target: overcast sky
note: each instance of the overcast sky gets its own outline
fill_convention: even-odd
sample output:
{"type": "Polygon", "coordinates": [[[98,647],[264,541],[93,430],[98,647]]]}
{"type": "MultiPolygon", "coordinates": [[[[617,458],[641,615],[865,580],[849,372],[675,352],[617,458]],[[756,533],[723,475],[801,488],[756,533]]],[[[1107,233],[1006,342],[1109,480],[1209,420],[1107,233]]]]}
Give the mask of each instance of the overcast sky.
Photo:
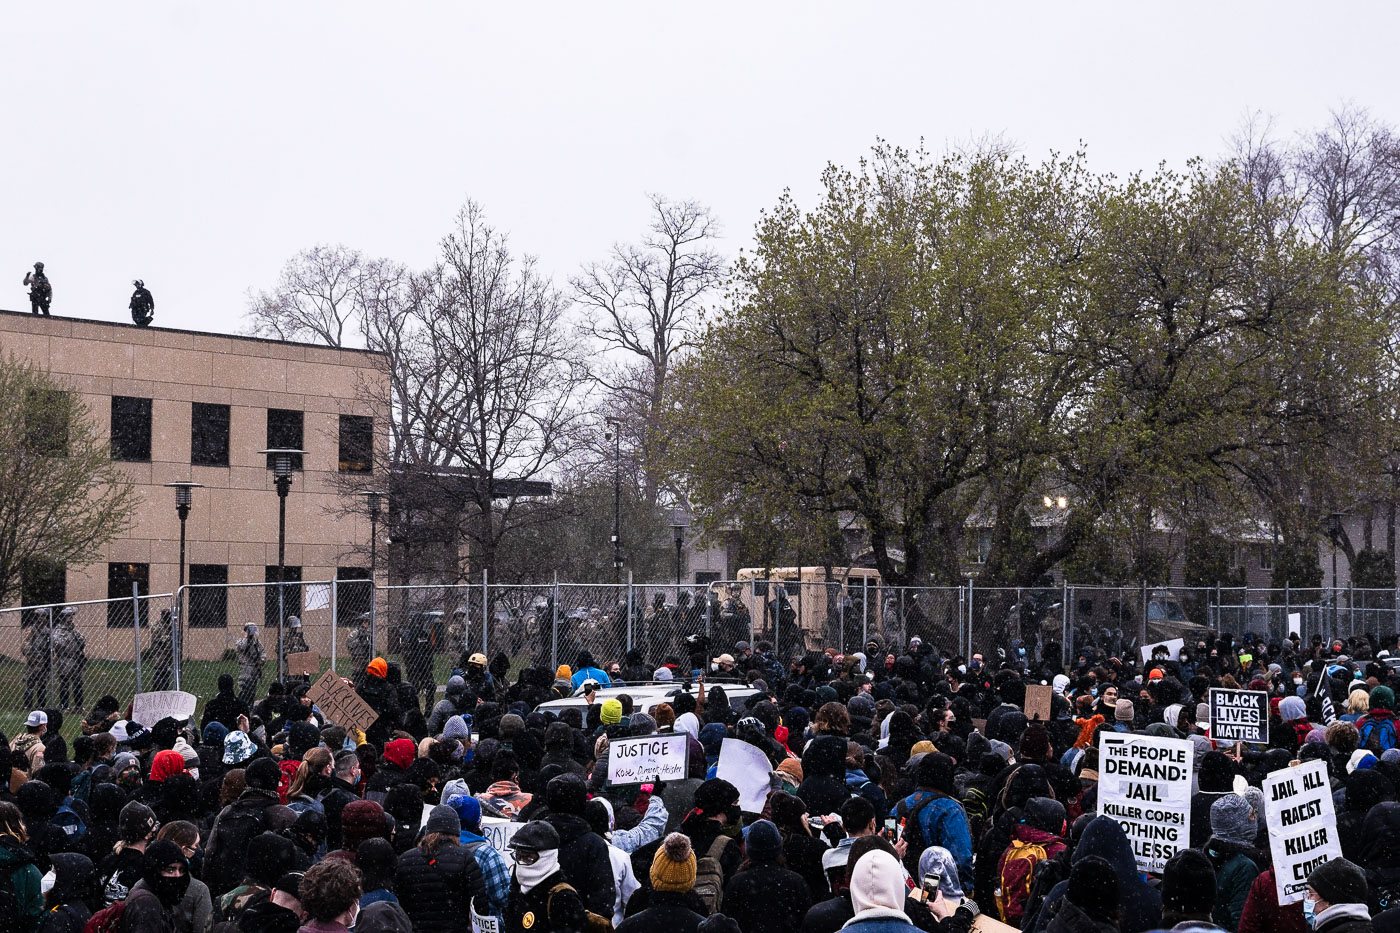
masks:
{"type": "Polygon", "coordinates": [[[129,322],[130,280],[141,276],[157,298],[156,324],[226,332],[242,330],[247,289],[270,286],[284,260],[303,246],[339,242],[415,265],[427,264],[459,204],[471,196],[559,281],[645,224],[647,191],[704,200],[723,220],[730,255],[748,244],[756,217],[788,186],[808,205],[825,162],[854,163],[878,137],[914,147],[922,136],[933,150],[986,133],[1001,133],[1033,158],[1086,143],[1094,169],[1123,173],[1219,152],[1249,111],[1272,113],[1281,136],[1320,124],[1331,108],[1349,100],[1400,126],[1400,77],[1393,54],[1400,4],[1290,3],[616,3],[585,3],[49,3],[10,9],[0,71],[3,209],[0,213],[0,308],[28,310],[23,274],[34,260],[44,260],[54,287],[54,314],[129,322]]]}

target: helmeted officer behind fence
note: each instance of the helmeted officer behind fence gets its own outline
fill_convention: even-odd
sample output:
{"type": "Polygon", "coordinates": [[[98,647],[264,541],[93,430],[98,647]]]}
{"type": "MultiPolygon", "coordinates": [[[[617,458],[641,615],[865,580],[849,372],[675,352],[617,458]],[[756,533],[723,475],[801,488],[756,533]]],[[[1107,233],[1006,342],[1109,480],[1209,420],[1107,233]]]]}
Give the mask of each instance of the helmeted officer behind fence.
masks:
{"type": "Polygon", "coordinates": [[[150,646],[143,654],[143,658],[150,667],[152,673],[151,690],[160,691],[172,689],[173,681],[173,657],[172,614],[169,608],[161,611],[159,623],[150,627],[150,646]]]}
{"type": "Polygon", "coordinates": [[[24,644],[23,653],[25,664],[25,683],[24,706],[31,708],[47,706],[47,691],[52,661],[51,646],[52,609],[35,612],[30,625],[30,630],[24,644]]]}
{"type": "Polygon", "coordinates": [[[363,671],[373,657],[373,647],[369,627],[370,613],[364,613],[353,618],[353,627],[347,639],[346,645],[351,664],[351,670],[357,672],[363,671]]]}
{"type": "Polygon", "coordinates": [[[554,827],[544,821],[533,821],[524,825],[509,842],[514,862],[505,916],[506,933],[583,933],[587,925],[587,915],[580,894],[568,884],[559,862],[560,837],[554,827]]]}
{"type": "Polygon", "coordinates": [[[258,637],[258,626],[249,622],[245,627],[245,635],[236,643],[236,655],[239,666],[239,697],[250,706],[256,698],[257,688],[262,675],[262,668],[266,658],[266,653],[258,637]]]}
{"type": "Polygon", "coordinates": [[[64,709],[82,711],[84,704],[84,687],[83,676],[87,661],[85,637],[75,628],[76,607],[66,606],[58,615],[53,634],[54,648],[54,658],[58,680],[60,704],[64,709]]]}

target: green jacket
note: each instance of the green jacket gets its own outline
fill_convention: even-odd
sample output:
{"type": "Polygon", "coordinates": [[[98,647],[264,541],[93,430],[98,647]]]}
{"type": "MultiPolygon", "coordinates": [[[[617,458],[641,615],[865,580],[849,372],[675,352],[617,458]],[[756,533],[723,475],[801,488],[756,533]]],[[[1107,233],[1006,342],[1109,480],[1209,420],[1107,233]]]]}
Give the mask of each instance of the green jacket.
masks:
{"type": "Polygon", "coordinates": [[[1230,932],[1237,929],[1247,895],[1260,869],[1245,847],[1225,842],[1212,836],[1206,847],[1206,853],[1214,865],[1216,873],[1216,893],[1212,915],[1213,922],[1230,932]]]}
{"type": "Polygon", "coordinates": [[[24,845],[7,836],[0,836],[0,872],[8,872],[17,899],[22,923],[18,933],[35,933],[43,916],[43,896],[41,888],[42,875],[34,863],[34,856],[24,845]]]}

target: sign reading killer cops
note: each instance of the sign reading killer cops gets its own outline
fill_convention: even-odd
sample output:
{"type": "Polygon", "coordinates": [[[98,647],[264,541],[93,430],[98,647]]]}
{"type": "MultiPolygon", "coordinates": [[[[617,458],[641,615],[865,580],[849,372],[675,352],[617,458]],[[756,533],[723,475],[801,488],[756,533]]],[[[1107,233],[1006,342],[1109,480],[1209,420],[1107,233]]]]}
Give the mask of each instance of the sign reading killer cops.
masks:
{"type": "Polygon", "coordinates": [[[1217,742],[1268,743],[1269,708],[1267,692],[1221,688],[1210,688],[1209,696],[1210,737],[1217,742]]]}
{"type": "Polygon", "coordinates": [[[1322,863],[1342,857],[1337,831],[1336,816],[1325,761],[1311,761],[1305,764],[1272,772],[1263,782],[1266,821],[1272,854],[1278,903],[1284,905],[1304,900],[1309,874],[1322,863]]]}
{"type": "Polygon", "coordinates": [[[1160,873],[1169,859],[1178,852],[1189,847],[1191,780],[1194,747],[1190,741],[1107,731],[1099,737],[1099,812],[1119,821],[1132,847],[1139,871],[1160,873]]]}

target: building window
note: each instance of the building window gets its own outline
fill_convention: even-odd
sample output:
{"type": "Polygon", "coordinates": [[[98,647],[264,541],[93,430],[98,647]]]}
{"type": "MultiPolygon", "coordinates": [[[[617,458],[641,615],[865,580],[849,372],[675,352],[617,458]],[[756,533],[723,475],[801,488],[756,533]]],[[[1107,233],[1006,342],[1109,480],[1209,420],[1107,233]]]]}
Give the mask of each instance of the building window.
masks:
{"type": "Polygon", "coordinates": [[[188,622],[189,628],[227,628],[227,595],[228,569],[226,565],[191,564],[189,568],[189,581],[191,587],[187,592],[188,622]]]}
{"type": "Polygon", "coordinates": [[[694,574],[694,584],[706,586],[712,583],[722,580],[722,573],[715,571],[696,571],[694,574]]]}
{"type": "Polygon", "coordinates": [[[265,586],[265,604],[264,625],[269,629],[275,631],[278,625],[279,589],[282,590],[282,603],[286,617],[302,615],[302,568],[298,566],[285,566],[284,586],[278,587],[278,567],[274,565],[265,567],[265,582],[270,585],[265,586]]]}
{"type": "Polygon", "coordinates": [[[987,527],[966,528],[964,537],[965,551],[965,559],[968,563],[985,564],[990,553],[992,541],[992,529],[987,527]]]}
{"type": "Polygon", "coordinates": [[[38,454],[50,456],[66,456],[68,448],[69,423],[73,400],[69,393],[61,390],[31,389],[26,393],[25,412],[25,444],[28,449],[38,454]]]}
{"type": "Polygon", "coordinates": [[[151,458],[151,398],[112,396],[111,401],[111,419],[110,444],[112,460],[123,461],[149,462],[151,458]]]}
{"type": "MultiPolygon", "coordinates": [[[[66,567],[63,563],[37,559],[24,561],[21,571],[21,605],[26,607],[47,606],[51,607],[64,602],[66,598],[66,567]]],[[[41,620],[47,623],[50,610],[26,608],[21,615],[21,626],[27,626],[41,620]]]]}
{"type": "Polygon", "coordinates": [[[1272,545],[1265,545],[1260,547],[1258,561],[1260,570],[1271,572],[1274,568],[1274,554],[1272,545]]]}
{"type": "Polygon", "coordinates": [[[368,416],[341,414],[339,418],[339,471],[343,473],[372,473],[373,438],[373,418],[368,416]]]}
{"type": "Polygon", "coordinates": [[[229,462],[230,405],[203,403],[195,402],[192,406],[191,435],[191,464],[227,467],[229,462]]]}
{"type": "MultiPolygon", "coordinates": [[[[298,410],[270,409],[267,412],[266,445],[268,449],[303,449],[303,412],[298,410]]],[[[293,470],[303,470],[302,455],[291,457],[293,470]]],[[[269,470],[273,469],[272,458],[269,454],[267,466],[269,470]]]]}
{"type": "Polygon", "coordinates": [[[370,611],[371,588],[369,568],[360,567],[338,567],[336,573],[337,581],[336,592],[336,616],[339,624],[348,624],[352,619],[370,611]]]}
{"type": "Polygon", "coordinates": [[[130,628],[133,624],[132,588],[133,582],[138,586],[140,613],[140,625],[145,626],[149,625],[149,599],[144,598],[149,594],[149,563],[108,563],[108,585],[107,624],[109,628],[130,628]]]}

